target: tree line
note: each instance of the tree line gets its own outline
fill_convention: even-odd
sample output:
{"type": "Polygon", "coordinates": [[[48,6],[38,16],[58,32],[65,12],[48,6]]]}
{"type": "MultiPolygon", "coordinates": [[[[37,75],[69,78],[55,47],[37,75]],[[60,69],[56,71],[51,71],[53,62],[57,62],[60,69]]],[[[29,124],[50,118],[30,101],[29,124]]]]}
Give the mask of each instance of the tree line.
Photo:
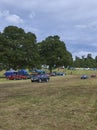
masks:
{"type": "Polygon", "coordinates": [[[81,58],[80,58],[76,56],[75,60],[73,60],[72,55],[67,49],[65,43],[62,41],[61,41],[59,36],[57,35],[53,36],[49,36],[40,42],[37,42],[37,38],[35,34],[31,32],[25,32],[25,30],[16,26],[9,26],[5,27],[2,33],[0,31],[0,67],[5,69],[9,69],[11,68],[15,69],[28,68],[30,69],[35,68],[40,68],[42,64],[43,65],[49,65],[49,68],[51,72],[53,68],[54,67],[65,66],[65,67],[69,66],[76,67],[88,67],[97,68],[97,55],[94,60],[91,55],[92,54],[88,54],[86,58],[84,56],[81,58]]]}
{"type": "Polygon", "coordinates": [[[68,51],[64,42],[59,39],[61,38],[57,35],[53,36],[49,36],[44,40],[40,42],[37,42],[37,38],[35,34],[31,32],[25,32],[25,30],[16,26],[7,26],[9,27],[5,27],[2,33],[0,31],[0,64],[4,69],[4,67],[7,69],[11,68],[15,69],[24,68],[39,68],[42,64],[49,65],[50,72],[55,65],[57,67],[63,65],[65,66],[72,65],[73,61],[72,54],[68,51]]]}
{"type": "Polygon", "coordinates": [[[94,59],[92,56],[92,54],[87,54],[86,58],[85,56],[82,56],[81,58],[77,56],[75,57],[75,61],[73,63],[74,68],[75,67],[88,68],[97,68],[97,57],[96,55],[94,59]]]}

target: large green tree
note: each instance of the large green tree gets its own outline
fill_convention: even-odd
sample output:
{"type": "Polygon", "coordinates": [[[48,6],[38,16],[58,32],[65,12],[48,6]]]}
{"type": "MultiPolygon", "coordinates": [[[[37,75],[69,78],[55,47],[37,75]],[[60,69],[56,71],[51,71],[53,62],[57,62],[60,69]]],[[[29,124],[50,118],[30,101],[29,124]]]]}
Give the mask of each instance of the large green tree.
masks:
{"type": "Polygon", "coordinates": [[[32,68],[38,64],[39,64],[39,55],[37,49],[36,37],[35,34],[31,33],[32,32],[25,33],[25,31],[21,28],[19,28],[15,26],[9,26],[5,28],[2,34],[0,34],[1,38],[0,43],[0,48],[2,48],[2,52],[1,50],[0,55],[1,58],[0,59],[2,59],[2,63],[7,64],[5,65],[9,68],[14,68],[14,69],[27,67],[32,68]]]}
{"type": "Polygon", "coordinates": [[[60,37],[56,35],[57,36],[50,36],[48,37],[44,40],[38,44],[39,48],[40,56],[43,64],[49,65],[50,72],[51,70],[52,72],[52,68],[56,65],[56,67],[58,67],[62,65],[67,66],[71,65],[73,60],[72,57],[71,53],[68,51],[67,50],[64,42],[60,40],[60,37]]]}

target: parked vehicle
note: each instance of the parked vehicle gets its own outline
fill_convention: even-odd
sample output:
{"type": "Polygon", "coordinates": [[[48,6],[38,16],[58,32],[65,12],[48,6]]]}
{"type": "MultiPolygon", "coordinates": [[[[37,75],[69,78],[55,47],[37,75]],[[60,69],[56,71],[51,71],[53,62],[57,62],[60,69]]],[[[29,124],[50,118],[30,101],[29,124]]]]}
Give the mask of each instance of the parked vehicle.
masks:
{"type": "Polygon", "coordinates": [[[32,76],[34,74],[45,74],[45,71],[44,70],[34,69],[36,70],[32,70],[31,72],[32,76]]]}
{"type": "Polygon", "coordinates": [[[65,76],[65,73],[63,72],[54,72],[50,73],[50,76],[65,76]]]}
{"type": "Polygon", "coordinates": [[[88,76],[87,75],[83,75],[82,74],[81,79],[88,79],[88,76]]]}
{"type": "Polygon", "coordinates": [[[12,69],[9,70],[4,73],[4,74],[6,78],[11,80],[18,79],[30,79],[31,77],[31,76],[27,71],[23,69],[16,71],[12,69]]]}
{"type": "Polygon", "coordinates": [[[17,71],[16,71],[12,69],[9,70],[4,73],[5,77],[8,77],[12,75],[17,75],[17,71]]]}
{"type": "Polygon", "coordinates": [[[51,74],[50,72],[50,76],[56,76],[56,72],[52,72],[51,74]]]}
{"type": "Polygon", "coordinates": [[[57,72],[56,75],[59,76],[65,76],[65,73],[61,72],[57,72]]]}
{"type": "Polygon", "coordinates": [[[19,70],[17,74],[19,75],[26,76],[27,79],[30,79],[31,77],[31,75],[26,71],[28,70],[22,69],[20,70],[19,70]]]}
{"type": "Polygon", "coordinates": [[[50,76],[47,74],[34,74],[33,76],[32,74],[31,81],[32,82],[48,82],[50,80],[50,76]]]}
{"type": "Polygon", "coordinates": [[[27,79],[27,77],[22,75],[11,75],[7,77],[7,79],[12,80],[16,80],[27,79]]]}
{"type": "Polygon", "coordinates": [[[92,78],[96,77],[96,74],[92,74],[91,76],[92,78]]]}

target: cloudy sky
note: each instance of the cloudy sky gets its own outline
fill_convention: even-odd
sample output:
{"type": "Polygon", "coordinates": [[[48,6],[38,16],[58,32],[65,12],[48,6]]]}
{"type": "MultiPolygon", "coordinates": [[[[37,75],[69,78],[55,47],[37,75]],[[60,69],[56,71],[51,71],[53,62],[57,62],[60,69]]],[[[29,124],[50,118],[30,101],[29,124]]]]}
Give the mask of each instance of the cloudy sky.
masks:
{"type": "Polygon", "coordinates": [[[46,37],[55,35],[59,35],[61,40],[65,42],[68,51],[72,52],[73,57],[78,56],[80,57],[84,55],[87,56],[87,54],[91,53],[94,59],[96,55],[97,57],[97,0],[0,0],[0,32],[2,32],[4,28],[10,25],[12,25],[23,28],[27,33],[29,31],[35,33],[37,37],[37,41],[41,41],[45,39],[46,37]]]}

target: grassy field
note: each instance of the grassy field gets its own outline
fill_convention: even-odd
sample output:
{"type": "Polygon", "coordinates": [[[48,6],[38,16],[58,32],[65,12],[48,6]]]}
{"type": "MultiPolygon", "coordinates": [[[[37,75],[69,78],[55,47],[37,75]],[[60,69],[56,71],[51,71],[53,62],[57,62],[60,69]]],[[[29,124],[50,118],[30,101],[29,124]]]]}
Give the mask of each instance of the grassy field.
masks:
{"type": "Polygon", "coordinates": [[[97,77],[95,78],[90,78],[85,80],[81,80],[78,74],[71,75],[67,75],[62,77],[51,77],[51,80],[47,83],[33,83],[32,84],[30,80],[12,81],[0,82],[0,130],[97,130],[97,77]]]}

